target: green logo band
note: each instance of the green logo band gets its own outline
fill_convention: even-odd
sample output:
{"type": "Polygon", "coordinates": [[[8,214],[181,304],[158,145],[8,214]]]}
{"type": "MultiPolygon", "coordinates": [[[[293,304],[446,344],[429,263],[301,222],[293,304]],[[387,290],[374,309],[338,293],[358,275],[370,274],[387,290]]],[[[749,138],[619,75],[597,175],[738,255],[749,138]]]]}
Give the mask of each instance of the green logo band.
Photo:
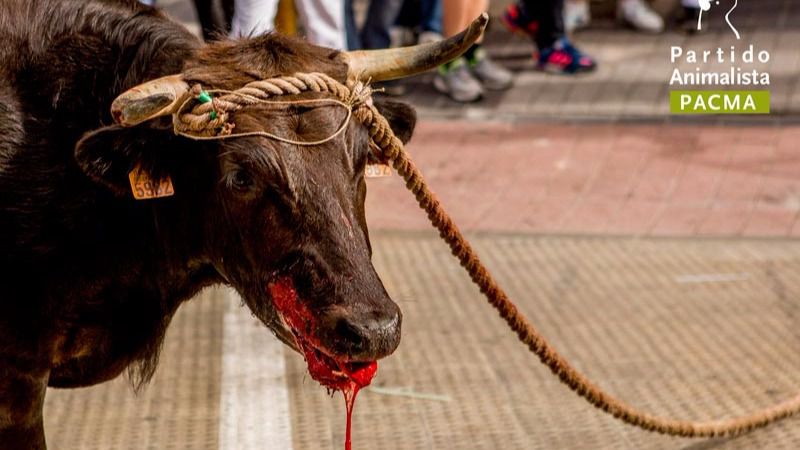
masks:
{"type": "Polygon", "coordinates": [[[770,114],[770,92],[765,90],[739,91],[716,91],[695,90],[691,91],[670,91],[670,110],[672,114],[770,114]]]}

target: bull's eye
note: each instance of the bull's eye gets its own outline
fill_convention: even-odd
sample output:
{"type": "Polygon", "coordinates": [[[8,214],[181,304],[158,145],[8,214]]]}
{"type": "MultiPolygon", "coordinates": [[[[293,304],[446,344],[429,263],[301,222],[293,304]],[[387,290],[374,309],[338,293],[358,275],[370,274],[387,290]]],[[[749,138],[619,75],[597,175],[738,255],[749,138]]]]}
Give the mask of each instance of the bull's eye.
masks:
{"type": "Polygon", "coordinates": [[[228,181],[229,187],[233,189],[241,192],[248,191],[253,185],[253,180],[249,173],[242,169],[238,169],[233,171],[229,174],[228,181]]]}

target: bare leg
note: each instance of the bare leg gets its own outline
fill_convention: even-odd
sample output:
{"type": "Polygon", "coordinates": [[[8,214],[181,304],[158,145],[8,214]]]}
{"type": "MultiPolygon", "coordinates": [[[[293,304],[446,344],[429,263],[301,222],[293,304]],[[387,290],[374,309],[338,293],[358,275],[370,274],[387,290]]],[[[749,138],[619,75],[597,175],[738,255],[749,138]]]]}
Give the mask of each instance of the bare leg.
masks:
{"type": "Polygon", "coordinates": [[[488,10],[488,0],[444,0],[443,29],[445,37],[450,37],[462,31],[481,13],[488,10]]]}

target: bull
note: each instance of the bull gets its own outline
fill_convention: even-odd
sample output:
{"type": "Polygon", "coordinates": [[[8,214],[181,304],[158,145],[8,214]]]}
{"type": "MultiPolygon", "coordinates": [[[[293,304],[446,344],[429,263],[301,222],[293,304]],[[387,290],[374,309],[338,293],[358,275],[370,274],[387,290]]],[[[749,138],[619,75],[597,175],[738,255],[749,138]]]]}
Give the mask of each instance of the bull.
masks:
{"type": "MultiPolygon", "coordinates": [[[[275,34],[205,44],[160,13],[130,0],[4,0],[0,5],[0,181],[0,425],[0,446],[4,449],[45,449],[42,410],[46,387],[72,388],[102,383],[127,371],[137,387],[152,377],[164,334],[176,309],[205,287],[221,283],[237,289],[249,309],[280,339],[297,350],[301,340],[324,363],[335,361],[354,365],[388,356],[399,345],[402,313],[388,295],[373,266],[364,208],[366,188],[363,172],[371,154],[365,125],[351,122],[342,133],[318,145],[300,146],[289,142],[327,136],[343,121],[343,110],[297,105],[277,111],[258,104],[236,111],[231,120],[240,131],[260,131],[292,137],[282,142],[257,135],[228,140],[198,141],[174,134],[168,112],[184,96],[188,85],[231,90],[255,80],[302,72],[321,72],[342,83],[397,78],[426,70],[455,57],[477,37],[463,34],[437,44],[373,52],[339,52],[275,34]],[[294,329],[277,315],[270,287],[279,281],[288,283],[314,318],[314,329],[294,329]],[[140,202],[132,197],[129,175],[133,171],[151,180],[171,180],[172,196],[140,202]]],[[[396,101],[376,104],[400,140],[409,140],[416,120],[413,109],[396,101]]],[[[303,93],[286,99],[325,97],[318,93],[303,93]]]]}

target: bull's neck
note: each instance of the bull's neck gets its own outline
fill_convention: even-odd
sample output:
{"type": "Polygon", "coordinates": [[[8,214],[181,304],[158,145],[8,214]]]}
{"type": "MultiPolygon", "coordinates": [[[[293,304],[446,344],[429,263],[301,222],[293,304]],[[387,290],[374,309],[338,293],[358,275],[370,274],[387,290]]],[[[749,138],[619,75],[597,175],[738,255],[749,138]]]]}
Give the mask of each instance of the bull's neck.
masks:
{"type": "MultiPolygon", "coordinates": [[[[147,278],[147,282],[158,286],[160,296],[168,303],[178,304],[190,298],[201,289],[210,285],[220,283],[222,279],[213,267],[210,260],[205,253],[206,248],[203,233],[203,218],[197,214],[197,207],[180,198],[148,200],[142,219],[146,224],[139,236],[143,241],[152,243],[152,248],[142,256],[145,263],[140,266],[143,277],[147,278]]],[[[183,194],[189,196],[188,192],[183,194]]]]}

